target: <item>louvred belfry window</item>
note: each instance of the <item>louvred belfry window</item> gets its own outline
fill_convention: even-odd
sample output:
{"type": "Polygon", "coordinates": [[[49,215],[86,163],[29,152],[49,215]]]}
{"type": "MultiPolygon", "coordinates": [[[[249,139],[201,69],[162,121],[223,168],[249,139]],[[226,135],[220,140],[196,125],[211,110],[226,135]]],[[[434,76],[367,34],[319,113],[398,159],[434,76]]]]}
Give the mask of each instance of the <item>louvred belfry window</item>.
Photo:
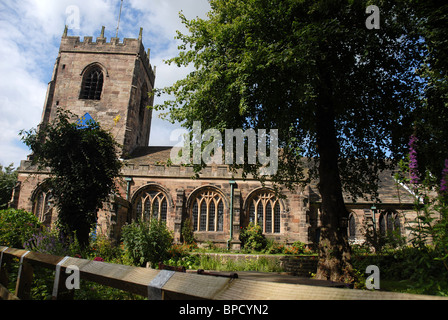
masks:
{"type": "Polygon", "coordinates": [[[100,100],[104,81],[102,69],[98,67],[94,67],[86,71],[83,78],[81,93],[80,95],[80,99],[95,100],[100,100]]]}

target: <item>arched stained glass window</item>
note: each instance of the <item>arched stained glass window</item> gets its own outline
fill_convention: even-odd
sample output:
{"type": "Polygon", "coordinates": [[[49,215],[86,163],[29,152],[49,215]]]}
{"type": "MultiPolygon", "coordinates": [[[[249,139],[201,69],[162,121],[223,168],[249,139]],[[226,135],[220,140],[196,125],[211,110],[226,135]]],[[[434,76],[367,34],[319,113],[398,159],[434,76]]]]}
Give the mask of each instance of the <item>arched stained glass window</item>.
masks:
{"type": "Polygon", "coordinates": [[[356,239],[356,221],[354,213],[351,213],[349,217],[349,221],[348,230],[349,239],[352,240],[356,239]]]}
{"type": "Polygon", "coordinates": [[[278,201],[277,201],[274,208],[274,233],[280,233],[280,205],[278,201]]]}
{"type": "Polygon", "coordinates": [[[167,197],[165,193],[158,190],[154,190],[149,187],[148,189],[144,190],[138,195],[134,201],[134,206],[136,214],[136,218],[146,221],[153,219],[161,220],[166,222],[167,218],[167,197]]]}
{"type": "Polygon", "coordinates": [[[263,233],[281,233],[281,206],[279,200],[276,198],[274,193],[268,190],[263,190],[256,193],[249,198],[247,205],[247,216],[248,218],[247,223],[252,223],[260,225],[262,227],[263,233]]]}
{"type": "Polygon", "coordinates": [[[42,222],[45,222],[46,218],[46,216],[50,213],[52,208],[53,208],[53,194],[49,191],[44,189],[46,188],[41,188],[37,193],[34,199],[34,201],[33,212],[38,219],[42,222]]]}
{"type": "Polygon", "coordinates": [[[379,224],[380,234],[384,236],[385,235],[394,231],[400,231],[400,221],[398,213],[394,212],[396,211],[391,211],[387,210],[389,211],[382,212],[379,219],[379,224]]]}
{"type": "Polygon", "coordinates": [[[191,205],[191,213],[193,225],[193,231],[206,231],[210,232],[223,231],[224,211],[224,206],[222,197],[219,193],[211,189],[205,189],[196,194],[192,200],[191,205]]]}
{"type": "Polygon", "coordinates": [[[270,201],[269,201],[266,203],[265,212],[266,221],[265,226],[265,232],[268,233],[272,233],[272,223],[273,213],[272,206],[270,201]]]}
{"type": "Polygon", "coordinates": [[[103,87],[103,80],[104,82],[103,72],[100,67],[96,66],[88,69],[84,74],[83,78],[81,91],[80,95],[80,99],[96,100],[100,100],[103,87]]]}

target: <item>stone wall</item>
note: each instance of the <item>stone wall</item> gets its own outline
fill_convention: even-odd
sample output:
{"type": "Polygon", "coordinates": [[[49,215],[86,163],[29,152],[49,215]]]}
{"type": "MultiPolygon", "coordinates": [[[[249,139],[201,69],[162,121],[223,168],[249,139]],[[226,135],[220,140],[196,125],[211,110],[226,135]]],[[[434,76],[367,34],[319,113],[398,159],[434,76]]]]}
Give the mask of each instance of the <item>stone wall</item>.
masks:
{"type": "MultiPolygon", "coordinates": [[[[175,240],[180,240],[181,223],[191,216],[191,205],[196,193],[205,188],[210,188],[221,193],[224,201],[224,218],[222,231],[211,232],[207,231],[196,231],[194,235],[197,242],[205,242],[210,241],[221,247],[226,247],[230,236],[230,215],[231,189],[229,181],[233,179],[236,183],[234,191],[233,204],[233,240],[238,241],[241,229],[248,225],[248,200],[254,193],[264,190],[272,190],[268,182],[264,188],[259,181],[249,178],[245,180],[231,172],[227,166],[216,166],[204,168],[197,179],[191,179],[194,175],[193,168],[189,167],[173,165],[152,164],[149,160],[143,163],[134,163],[134,159],[126,160],[126,166],[123,170],[123,175],[132,180],[128,190],[122,190],[122,197],[129,197],[131,204],[134,204],[134,200],[141,190],[148,188],[157,188],[164,191],[170,200],[168,201],[167,224],[168,228],[174,231],[175,240]]],[[[300,188],[294,191],[286,190],[282,192],[286,197],[279,200],[281,204],[280,223],[280,232],[276,233],[272,232],[265,234],[267,238],[280,242],[292,243],[296,241],[308,242],[307,203],[303,200],[306,196],[300,188]]],[[[237,242],[234,249],[238,247],[237,242]]]]}

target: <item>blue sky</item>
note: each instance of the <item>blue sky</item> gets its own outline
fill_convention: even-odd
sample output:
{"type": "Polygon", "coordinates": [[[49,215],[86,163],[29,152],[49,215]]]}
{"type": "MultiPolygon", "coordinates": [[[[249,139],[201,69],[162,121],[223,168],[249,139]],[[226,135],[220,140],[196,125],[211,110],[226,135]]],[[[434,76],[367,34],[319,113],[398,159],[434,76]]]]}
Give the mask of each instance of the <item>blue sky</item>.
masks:
{"type": "MultiPolygon", "coordinates": [[[[102,25],[106,27],[105,36],[109,39],[115,36],[121,0],[7,0],[0,3],[0,151],[0,164],[6,166],[13,162],[16,167],[29,153],[29,149],[20,142],[19,131],[23,129],[28,130],[37,126],[40,121],[48,84],[58,52],[60,41],[65,25],[69,25],[68,35],[99,37],[102,25]]],[[[146,48],[151,48],[151,64],[157,66],[156,87],[164,87],[185,76],[190,70],[165,65],[163,61],[176,55],[178,43],[175,39],[176,30],[187,32],[177,16],[181,10],[189,20],[196,17],[205,18],[210,8],[208,0],[124,0],[118,38],[137,38],[141,27],[143,27],[143,42],[146,48]]],[[[169,140],[170,133],[180,126],[159,119],[157,111],[153,116],[151,131],[150,145],[173,145],[177,143],[169,140]]],[[[160,103],[165,98],[160,96],[154,103],[160,103]]]]}

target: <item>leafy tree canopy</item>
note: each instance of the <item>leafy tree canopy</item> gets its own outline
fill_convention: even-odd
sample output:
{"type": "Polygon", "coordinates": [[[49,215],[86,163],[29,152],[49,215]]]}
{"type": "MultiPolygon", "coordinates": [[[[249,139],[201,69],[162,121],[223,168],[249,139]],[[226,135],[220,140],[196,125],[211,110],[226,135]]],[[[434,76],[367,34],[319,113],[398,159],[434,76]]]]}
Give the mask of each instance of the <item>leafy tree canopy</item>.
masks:
{"type": "Polygon", "coordinates": [[[412,0],[412,4],[416,9],[416,15],[419,19],[420,33],[427,51],[424,61],[417,72],[425,81],[425,86],[422,92],[421,106],[414,113],[415,133],[418,139],[417,148],[418,167],[422,177],[429,171],[438,185],[443,178],[442,174],[445,161],[448,157],[448,54],[446,49],[447,43],[448,21],[448,5],[446,1],[434,0],[412,0]]]}
{"type": "Polygon", "coordinates": [[[17,180],[17,172],[14,168],[13,164],[6,167],[0,166],[0,209],[8,207],[8,203],[11,199],[13,189],[17,180]]]}
{"type": "Polygon", "coordinates": [[[75,232],[82,246],[87,244],[90,230],[97,221],[97,212],[111,192],[115,190],[115,179],[120,173],[121,165],[117,151],[118,145],[110,133],[102,129],[98,123],[92,121],[81,128],[73,121],[74,115],[69,112],[58,109],[56,119],[48,125],[41,125],[39,129],[26,132],[22,132],[22,139],[33,151],[32,162],[43,168],[47,167],[51,169],[51,175],[47,182],[54,196],[59,213],[59,219],[61,226],[68,228],[68,233],[75,232]]]}
{"type": "Polygon", "coordinates": [[[203,128],[279,129],[279,145],[283,151],[277,175],[273,178],[287,183],[300,181],[304,176],[302,157],[310,159],[308,179],[316,178],[321,196],[321,237],[317,277],[335,280],[350,279],[350,255],[345,222],[349,216],[341,192],[346,189],[355,198],[367,193],[375,195],[380,171],[393,165],[406,151],[408,138],[411,131],[412,111],[416,109],[421,82],[415,71],[423,60],[424,48],[419,41],[417,18],[412,8],[403,1],[377,1],[376,5],[380,8],[380,29],[366,29],[366,9],[371,1],[353,0],[338,1],[284,0],[210,0],[211,10],[207,20],[199,19],[188,20],[181,14],[181,19],[188,29],[188,34],[177,33],[182,43],[179,54],[167,62],[181,66],[194,65],[194,71],[162,91],[175,97],[158,107],[168,110],[167,117],[191,129],[194,121],[201,120],[203,128]]]}
{"type": "MultiPolygon", "coordinates": [[[[378,170],[387,167],[386,159],[402,155],[405,151],[411,119],[410,113],[416,106],[416,97],[420,84],[415,72],[422,58],[420,48],[417,44],[412,9],[403,5],[402,1],[379,1],[381,24],[380,30],[368,30],[365,25],[367,1],[272,1],[268,0],[212,1],[208,20],[199,19],[189,20],[180,15],[190,34],[177,34],[182,43],[178,56],[167,61],[178,66],[194,65],[195,70],[172,86],[158,91],[174,94],[175,98],[156,107],[168,110],[166,117],[172,121],[178,121],[191,130],[194,121],[201,120],[203,129],[214,128],[221,130],[228,128],[275,128],[279,130],[280,146],[285,154],[277,176],[285,181],[298,181],[304,178],[302,156],[313,158],[319,157],[318,142],[318,124],[323,120],[321,113],[330,113],[338,145],[339,167],[344,188],[356,196],[375,191],[378,170]],[[328,110],[319,111],[324,104],[328,110]]],[[[317,178],[317,166],[311,166],[310,178],[317,178]]]]}

